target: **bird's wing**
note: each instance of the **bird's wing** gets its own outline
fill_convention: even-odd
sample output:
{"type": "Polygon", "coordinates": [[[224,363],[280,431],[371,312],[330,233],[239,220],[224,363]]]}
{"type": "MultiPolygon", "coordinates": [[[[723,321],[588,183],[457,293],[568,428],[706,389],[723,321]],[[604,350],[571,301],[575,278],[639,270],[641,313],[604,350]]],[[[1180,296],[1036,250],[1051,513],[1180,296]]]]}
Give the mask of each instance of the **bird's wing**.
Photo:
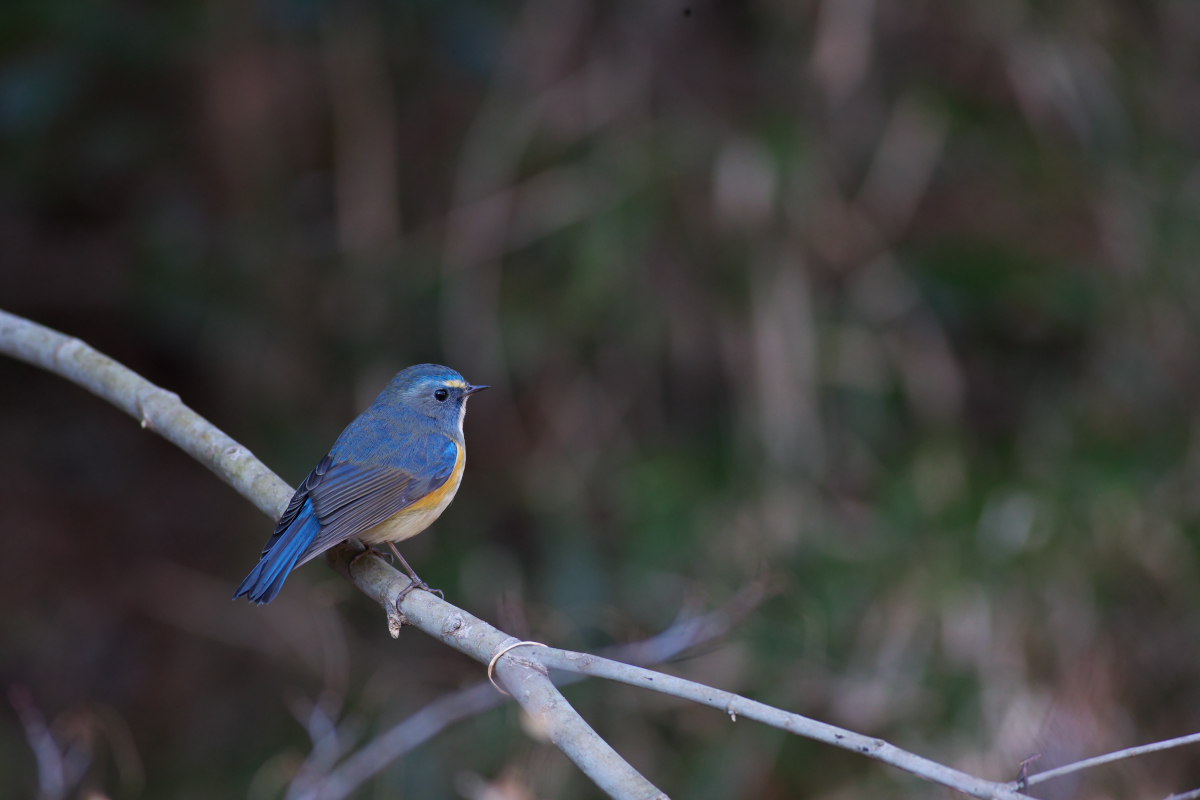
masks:
{"type": "Polygon", "coordinates": [[[332,459],[331,455],[326,455],[303,482],[297,488],[285,510],[280,517],[272,535],[267,542],[261,554],[263,556],[270,552],[280,538],[296,520],[313,489],[323,481],[324,477],[332,465],[332,459]]]}
{"type": "Polygon", "coordinates": [[[302,558],[302,562],[347,539],[378,525],[443,485],[452,475],[457,458],[457,444],[446,438],[446,446],[429,455],[429,459],[417,469],[420,474],[392,465],[386,466],[349,461],[332,463],[308,492],[320,524],[320,531],[302,558]]]}

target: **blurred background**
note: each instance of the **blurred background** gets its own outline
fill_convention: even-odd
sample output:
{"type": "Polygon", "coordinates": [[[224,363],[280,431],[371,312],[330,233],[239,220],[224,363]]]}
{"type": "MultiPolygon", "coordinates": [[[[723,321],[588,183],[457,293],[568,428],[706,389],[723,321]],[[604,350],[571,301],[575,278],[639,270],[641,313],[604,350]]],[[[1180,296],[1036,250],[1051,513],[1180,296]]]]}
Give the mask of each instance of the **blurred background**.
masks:
{"type": "MultiPolygon", "coordinates": [[[[407,558],[452,601],[518,635],[582,650],[642,639],[762,584],[767,598],[725,635],[666,669],[877,737],[987,778],[1008,779],[1035,753],[1034,770],[1200,728],[1200,317],[1200,4],[1104,0],[875,3],[871,0],[411,2],[11,0],[0,8],[0,306],[77,336],[171,390],[294,484],[399,367],[441,361],[494,388],[471,403],[468,470],[457,500],[432,531],[406,545],[407,558]]],[[[366,742],[434,699],[483,678],[483,669],[410,630],[392,642],[380,611],[318,561],[297,571],[276,603],[261,609],[228,598],[254,561],[273,524],[196,463],[83,390],[20,363],[0,359],[0,605],[0,796],[33,796],[39,769],[13,706],[42,714],[82,780],[73,797],[279,798],[310,745],[301,717],[315,704],[366,742]]],[[[567,690],[592,724],[653,781],[679,798],[945,797],[904,774],[838,750],[630,688],[591,682],[567,690]]],[[[358,797],[597,797],[561,754],[529,738],[508,706],[463,722],[379,775],[358,797]]],[[[1039,787],[1041,798],[1159,797],[1200,785],[1195,749],[1125,762],[1039,787]]]]}

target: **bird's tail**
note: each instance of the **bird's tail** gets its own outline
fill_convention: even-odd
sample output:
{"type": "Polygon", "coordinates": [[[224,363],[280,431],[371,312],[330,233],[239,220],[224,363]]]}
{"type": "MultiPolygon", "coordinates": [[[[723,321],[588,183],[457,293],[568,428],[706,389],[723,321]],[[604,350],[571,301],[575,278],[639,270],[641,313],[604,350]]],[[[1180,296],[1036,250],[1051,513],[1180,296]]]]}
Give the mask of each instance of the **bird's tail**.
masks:
{"type": "Polygon", "coordinates": [[[270,542],[258,563],[237,589],[233,599],[244,596],[250,601],[260,605],[271,602],[279,593],[286,579],[314,540],[321,527],[309,499],[290,526],[270,542]]]}

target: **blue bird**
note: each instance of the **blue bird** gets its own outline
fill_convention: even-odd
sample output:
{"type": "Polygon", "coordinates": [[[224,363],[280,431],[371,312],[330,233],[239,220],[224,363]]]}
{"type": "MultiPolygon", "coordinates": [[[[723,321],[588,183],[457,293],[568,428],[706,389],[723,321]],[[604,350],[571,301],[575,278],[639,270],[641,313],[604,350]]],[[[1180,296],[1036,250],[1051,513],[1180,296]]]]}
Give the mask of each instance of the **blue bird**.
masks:
{"type": "Polygon", "coordinates": [[[341,433],[332,448],[297,489],[266,544],[259,561],[234,594],[261,605],[275,599],[292,569],[353,536],[370,545],[387,543],[413,580],[412,587],[428,589],[395,548],[395,543],[417,535],[434,522],[451,502],[460,484],[465,464],[464,416],[468,397],[488,386],[471,385],[456,371],[440,365],[424,364],[407,367],[397,374],[371,405],[341,433]]]}

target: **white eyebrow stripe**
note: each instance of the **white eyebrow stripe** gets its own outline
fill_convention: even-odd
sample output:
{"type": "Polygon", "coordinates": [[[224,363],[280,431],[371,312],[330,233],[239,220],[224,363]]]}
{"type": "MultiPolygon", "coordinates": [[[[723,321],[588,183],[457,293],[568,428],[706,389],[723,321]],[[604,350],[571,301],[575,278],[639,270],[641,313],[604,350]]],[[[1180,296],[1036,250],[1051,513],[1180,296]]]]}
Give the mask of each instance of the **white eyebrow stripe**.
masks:
{"type": "Polygon", "coordinates": [[[445,381],[445,385],[450,387],[464,389],[469,388],[469,384],[462,380],[456,379],[445,381]]]}

